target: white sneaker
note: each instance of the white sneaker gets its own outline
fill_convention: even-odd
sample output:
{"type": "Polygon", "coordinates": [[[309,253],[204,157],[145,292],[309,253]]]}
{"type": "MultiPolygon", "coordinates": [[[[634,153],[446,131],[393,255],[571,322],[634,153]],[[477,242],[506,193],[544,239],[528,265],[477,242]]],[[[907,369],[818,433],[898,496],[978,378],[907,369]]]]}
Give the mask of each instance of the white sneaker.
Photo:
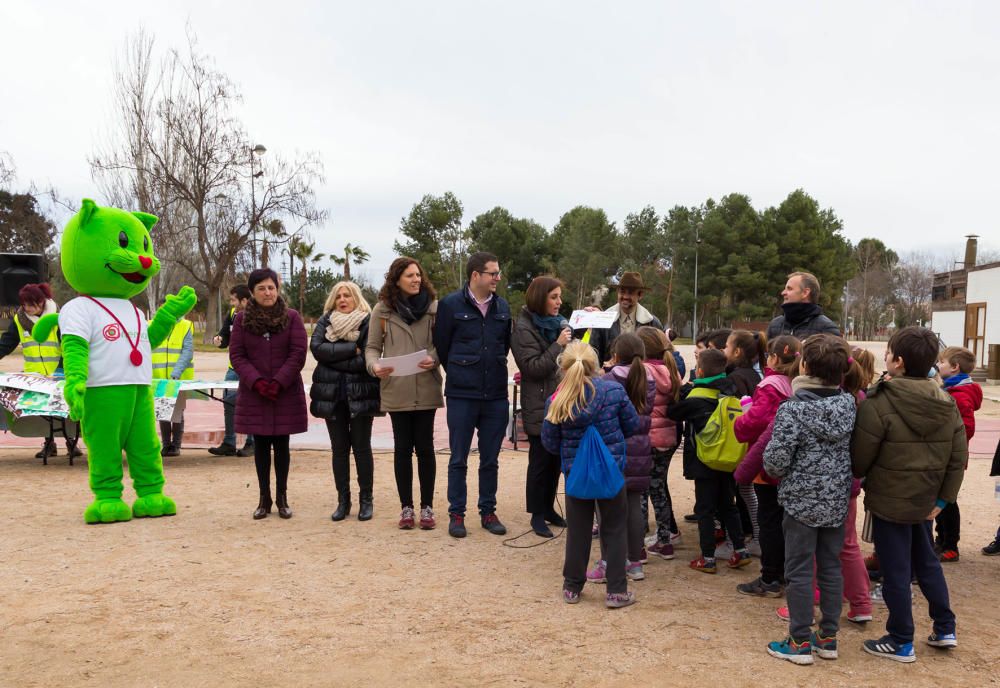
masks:
{"type": "Polygon", "coordinates": [[[655,533],[652,535],[648,536],[644,539],[644,543],[646,547],[650,547],[658,542],[658,538],[655,533]]]}
{"type": "Polygon", "coordinates": [[[673,533],[669,537],[670,544],[676,547],[681,544],[683,539],[681,532],[673,533]]]}
{"type": "Polygon", "coordinates": [[[751,555],[758,558],[761,557],[761,549],[759,541],[755,539],[751,539],[747,544],[747,548],[751,555]]]}
{"type": "Polygon", "coordinates": [[[871,601],[875,604],[885,604],[883,597],[882,590],[882,584],[879,583],[874,586],[870,592],[870,597],[871,601]]]}
{"type": "Polygon", "coordinates": [[[629,579],[635,581],[645,580],[645,576],[641,562],[626,562],[626,574],[629,579]]]}

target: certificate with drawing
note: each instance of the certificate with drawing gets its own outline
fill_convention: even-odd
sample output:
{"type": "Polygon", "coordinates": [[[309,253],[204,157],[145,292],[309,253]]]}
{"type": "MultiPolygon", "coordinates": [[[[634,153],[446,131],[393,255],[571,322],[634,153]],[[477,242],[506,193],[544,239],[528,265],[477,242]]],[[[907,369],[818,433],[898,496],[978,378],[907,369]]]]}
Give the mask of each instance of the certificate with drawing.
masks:
{"type": "Polygon", "coordinates": [[[570,327],[575,330],[588,328],[605,329],[610,328],[618,317],[618,312],[574,310],[569,319],[570,327]]]}

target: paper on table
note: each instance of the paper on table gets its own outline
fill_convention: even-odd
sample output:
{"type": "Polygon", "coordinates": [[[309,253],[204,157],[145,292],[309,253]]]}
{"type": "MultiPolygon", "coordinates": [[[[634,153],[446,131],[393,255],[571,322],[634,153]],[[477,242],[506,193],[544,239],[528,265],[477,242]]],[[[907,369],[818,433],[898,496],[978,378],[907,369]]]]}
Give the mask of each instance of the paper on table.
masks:
{"type": "Polygon", "coordinates": [[[426,371],[417,365],[428,356],[426,348],[413,353],[395,357],[381,358],[378,361],[378,365],[384,367],[392,367],[393,371],[390,376],[406,376],[415,374],[426,371]]]}
{"type": "Polygon", "coordinates": [[[618,316],[618,312],[574,310],[569,319],[570,326],[574,329],[584,329],[588,328],[607,329],[613,325],[618,316]]]}

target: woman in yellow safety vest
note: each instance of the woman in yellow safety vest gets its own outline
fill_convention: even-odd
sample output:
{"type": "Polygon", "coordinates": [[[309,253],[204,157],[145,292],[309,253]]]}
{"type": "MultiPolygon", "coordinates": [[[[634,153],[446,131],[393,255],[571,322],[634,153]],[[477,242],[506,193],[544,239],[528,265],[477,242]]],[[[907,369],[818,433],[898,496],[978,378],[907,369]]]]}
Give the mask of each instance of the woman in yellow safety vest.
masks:
{"type": "MultiPolygon", "coordinates": [[[[160,347],[153,350],[151,359],[153,379],[176,380],[189,380],[194,378],[193,357],[193,324],[188,318],[178,321],[160,347]]],[[[179,456],[183,438],[184,424],[183,416],[185,405],[185,394],[179,392],[171,421],[159,421],[162,442],[161,455],[167,457],[179,456]]]]}
{"type": "MultiPolygon", "coordinates": [[[[61,352],[58,329],[54,327],[45,342],[35,342],[31,336],[32,328],[41,316],[57,312],[58,308],[47,283],[25,285],[19,292],[20,307],[15,314],[7,331],[0,335],[0,360],[21,345],[23,355],[23,372],[52,376],[61,364],[61,352]]],[[[36,458],[57,455],[57,450],[53,438],[47,438],[41,450],[36,454],[36,458]]],[[[74,442],[67,442],[67,451],[75,457],[81,455],[74,442]]]]}

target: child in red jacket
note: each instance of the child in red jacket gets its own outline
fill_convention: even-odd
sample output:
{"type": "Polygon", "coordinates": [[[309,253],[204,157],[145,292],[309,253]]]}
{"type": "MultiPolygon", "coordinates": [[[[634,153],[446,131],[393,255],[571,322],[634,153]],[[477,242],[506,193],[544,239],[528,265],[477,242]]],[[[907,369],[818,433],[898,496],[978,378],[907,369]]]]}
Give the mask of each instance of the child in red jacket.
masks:
{"type": "MultiPolygon", "coordinates": [[[[962,347],[946,347],[939,355],[937,366],[942,379],[944,389],[954,398],[965,427],[966,438],[971,441],[975,431],[975,411],[979,410],[982,404],[983,394],[981,387],[971,379],[970,374],[976,366],[976,358],[970,350],[962,347]]],[[[937,533],[935,544],[939,550],[940,562],[950,563],[959,561],[958,545],[960,534],[960,512],[957,503],[950,503],[936,517],[937,533]]]]}

